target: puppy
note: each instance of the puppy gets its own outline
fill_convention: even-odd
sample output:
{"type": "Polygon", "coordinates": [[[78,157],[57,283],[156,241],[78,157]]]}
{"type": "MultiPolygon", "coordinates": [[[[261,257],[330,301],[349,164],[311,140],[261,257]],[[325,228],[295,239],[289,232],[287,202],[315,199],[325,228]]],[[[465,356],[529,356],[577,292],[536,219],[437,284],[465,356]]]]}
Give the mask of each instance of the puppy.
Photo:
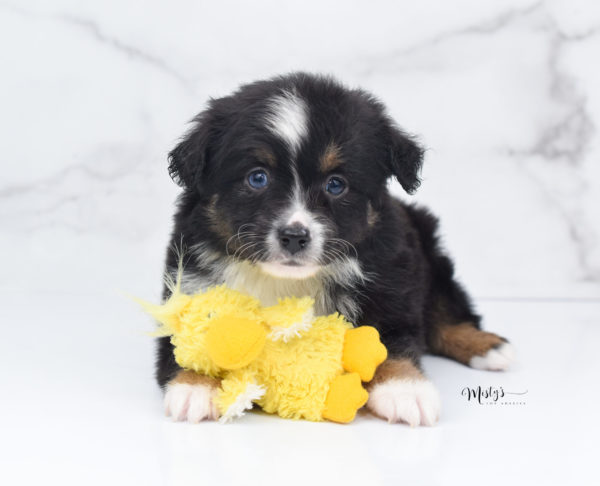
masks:
{"type": "MultiPolygon", "coordinates": [[[[478,369],[506,370],[514,356],[508,340],[480,329],[480,321],[466,292],[453,277],[453,263],[439,246],[436,218],[425,209],[407,204],[389,195],[385,181],[394,176],[408,194],[417,190],[423,153],[417,142],[394,125],[379,100],[362,90],[347,89],[332,78],[296,73],[243,86],[230,96],[211,100],[206,110],[194,119],[192,128],[170,154],[169,173],[183,189],[175,216],[171,247],[184,248],[183,290],[193,292],[221,283],[259,298],[264,305],[273,305],[279,297],[309,295],[315,299],[317,314],[339,312],[357,325],[375,325],[389,351],[389,359],[381,365],[369,386],[368,410],[385,420],[413,425],[433,425],[439,418],[440,403],[437,391],[420,369],[420,356],[425,352],[442,355],[478,369]]],[[[218,380],[181,369],[175,362],[169,338],[158,339],[156,379],[165,392],[165,410],[176,420],[198,421],[218,418],[212,399],[219,384],[218,380]]],[[[169,249],[165,270],[174,275],[178,265],[178,256],[169,249]]]]}

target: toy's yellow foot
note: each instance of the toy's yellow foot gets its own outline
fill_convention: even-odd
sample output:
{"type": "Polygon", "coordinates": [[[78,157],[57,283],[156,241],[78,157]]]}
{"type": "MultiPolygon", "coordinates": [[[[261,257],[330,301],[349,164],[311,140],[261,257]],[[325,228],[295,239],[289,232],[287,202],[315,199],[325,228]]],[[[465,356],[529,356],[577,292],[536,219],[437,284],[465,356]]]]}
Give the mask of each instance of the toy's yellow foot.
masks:
{"type": "Polygon", "coordinates": [[[362,387],[360,376],[356,373],[349,373],[337,376],[331,383],[325,403],[325,407],[322,414],[324,419],[340,423],[347,423],[353,420],[357,411],[368,401],[368,392],[362,387]]]}
{"type": "Polygon", "coordinates": [[[370,381],[373,377],[377,367],[380,364],[387,358],[387,350],[380,340],[378,331],[374,327],[368,326],[361,326],[347,331],[345,335],[342,362],[343,366],[346,371],[358,373],[363,382],[370,381]]]}
{"type": "Polygon", "coordinates": [[[206,334],[206,346],[209,357],[220,367],[230,370],[242,368],[254,360],[260,353],[264,346],[266,338],[266,331],[260,323],[249,319],[230,316],[217,317],[211,321],[210,327],[206,334]]]}

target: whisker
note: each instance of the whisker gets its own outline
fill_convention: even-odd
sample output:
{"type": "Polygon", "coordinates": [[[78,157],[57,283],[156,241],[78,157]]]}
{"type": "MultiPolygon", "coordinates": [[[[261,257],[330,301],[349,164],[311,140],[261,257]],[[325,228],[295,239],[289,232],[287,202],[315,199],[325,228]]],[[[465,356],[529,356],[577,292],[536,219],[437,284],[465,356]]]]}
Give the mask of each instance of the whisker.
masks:
{"type": "Polygon", "coordinates": [[[265,252],[264,249],[259,249],[251,255],[251,256],[247,259],[253,263],[256,263],[258,260],[263,254],[265,252]]]}
{"type": "Polygon", "coordinates": [[[255,226],[254,224],[250,223],[246,223],[241,225],[240,225],[236,233],[229,238],[226,243],[225,248],[226,255],[230,256],[229,255],[229,250],[228,248],[230,243],[234,238],[239,240],[241,237],[241,235],[249,235],[252,233],[250,232],[242,232],[242,229],[247,226],[255,226]]]}
{"type": "Polygon", "coordinates": [[[234,252],[233,257],[234,258],[240,257],[243,252],[252,248],[256,245],[258,244],[258,242],[252,241],[243,244],[234,252]]]}
{"type": "Polygon", "coordinates": [[[350,253],[351,249],[357,259],[358,257],[358,252],[355,246],[346,240],[345,239],[332,237],[333,238],[328,238],[327,241],[328,242],[332,244],[332,246],[339,245],[343,248],[346,253],[350,253]]]}

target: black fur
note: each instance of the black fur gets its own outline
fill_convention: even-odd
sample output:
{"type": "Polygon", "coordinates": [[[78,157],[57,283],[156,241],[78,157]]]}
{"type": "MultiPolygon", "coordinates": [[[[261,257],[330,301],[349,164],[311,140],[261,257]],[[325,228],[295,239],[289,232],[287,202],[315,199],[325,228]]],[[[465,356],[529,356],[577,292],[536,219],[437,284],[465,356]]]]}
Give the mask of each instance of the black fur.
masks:
{"type": "MultiPolygon", "coordinates": [[[[471,322],[478,327],[479,320],[465,291],[454,279],[452,263],[440,247],[437,235],[437,220],[427,210],[394,199],[386,190],[386,180],[393,175],[409,194],[418,188],[423,151],[413,139],[397,128],[389,118],[382,104],[364,91],[348,89],[329,78],[297,73],[244,86],[231,96],[211,101],[207,109],[195,118],[192,129],[170,154],[169,173],[183,188],[175,216],[171,247],[167,255],[167,269],[176,268],[178,259],[172,247],[188,248],[184,265],[187,274],[212,278],[217,264],[233,253],[236,259],[259,263],[270,258],[265,241],[276,215],[289,198],[293,183],[292,158],[295,162],[309,208],[326,230],[325,254],[319,260],[320,265],[335,264],[340,254],[357,258],[368,280],[349,282],[330,280],[327,287],[335,303],[348,297],[358,304],[358,313],[354,317],[356,324],[369,324],[377,327],[391,355],[410,357],[417,366],[434,327],[441,317],[446,323],[471,322]],[[294,158],[283,141],[265,128],[265,120],[269,115],[269,100],[283,92],[294,92],[305,102],[309,113],[309,133],[294,158]],[[335,172],[348,180],[349,190],[340,197],[332,197],[322,189],[328,176],[320,172],[318,160],[332,141],[339,146],[343,163],[335,172]],[[255,167],[264,167],[273,183],[264,191],[252,190],[246,182],[247,173],[255,167]],[[209,250],[215,260],[203,261],[192,251],[199,246],[209,250]],[[268,149],[276,162],[274,166],[257,157],[255,152],[268,149]],[[252,228],[251,234],[234,237],[245,224],[252,228]],[[340,244],[338,240],[344,240],[352,245],[340,244]]],[[[160,338],[159,342],[156,378],[163,387],[178,370],[168,338],[160,338]]]]}

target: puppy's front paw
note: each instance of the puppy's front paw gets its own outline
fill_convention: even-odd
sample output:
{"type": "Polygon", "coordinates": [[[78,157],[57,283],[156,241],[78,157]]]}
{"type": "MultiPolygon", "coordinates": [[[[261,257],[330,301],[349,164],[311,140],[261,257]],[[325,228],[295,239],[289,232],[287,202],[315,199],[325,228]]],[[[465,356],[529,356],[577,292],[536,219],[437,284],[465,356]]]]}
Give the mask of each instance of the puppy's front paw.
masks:
{"type": "Polygon", "coordinates": [[[216,406],[214,400],[217,390],[216,388],[206,384],[170,383],[167,387],[164,399],[166,416],[171,416],[174,421],[187,421],[191,423],[197,423],[203,420],[216,420],[219,414],[216,406]]]}
{"type": "Polygon", "coordinates": [[[431,426],[438,421],[440,413],[440,398],[438,392],[431,382],[427,380],[391,379],[384,382],[373,385],[370,390],[367,408],[374,414],[392,423],[399,422],[404,422],[412,426],[422,425],[431,426]]]}

